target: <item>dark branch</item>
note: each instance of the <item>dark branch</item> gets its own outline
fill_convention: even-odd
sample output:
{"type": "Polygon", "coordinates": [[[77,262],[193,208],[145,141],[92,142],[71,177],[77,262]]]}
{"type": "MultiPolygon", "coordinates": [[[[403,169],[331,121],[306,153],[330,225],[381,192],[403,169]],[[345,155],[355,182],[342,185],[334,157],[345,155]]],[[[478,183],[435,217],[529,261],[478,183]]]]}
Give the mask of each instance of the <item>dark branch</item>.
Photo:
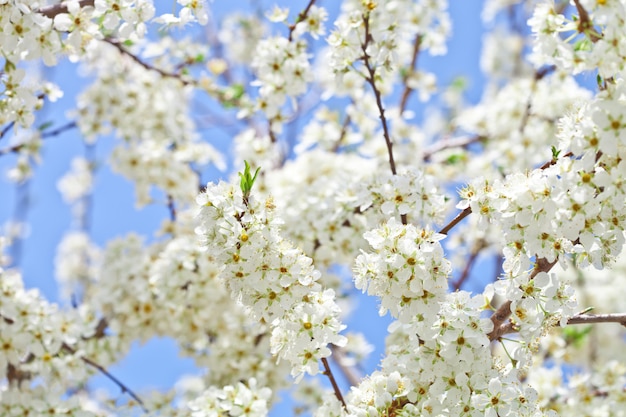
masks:
{"type": "MultiPolygon", "coordinates": [[[[408,73],[403,77],[404,89],[401,98],[399,109],[400,109],[399,113],[402,114],[406,108],[410,94],[414,90],[407,85],[408,73]]],[[[410,65],[410,70],[412,73],[415,69],[420,49],[422,38],[421,34],[417,34],[414,41],[412,58],[410,65]]]]}
{"type": "Polygon", "coordinates": [[[310,0],[306,7],[298,16],[295,23],[289,26],[289,34],[288,39],[291,43],[292,39],[293,33],[298,23],[303,21],[306,19],[309,12],[311,8],[315,3],[316,0],[310,0]]]}
{"type": "Polygon", "coordinates": [[[326,358],[322,358],[321,360],[325,369],[323,373],[328,377],[330,381],[334,391],[336,397],[342,404],[345,410],[347,406],[339,388],[333,375],[326,358]]]}

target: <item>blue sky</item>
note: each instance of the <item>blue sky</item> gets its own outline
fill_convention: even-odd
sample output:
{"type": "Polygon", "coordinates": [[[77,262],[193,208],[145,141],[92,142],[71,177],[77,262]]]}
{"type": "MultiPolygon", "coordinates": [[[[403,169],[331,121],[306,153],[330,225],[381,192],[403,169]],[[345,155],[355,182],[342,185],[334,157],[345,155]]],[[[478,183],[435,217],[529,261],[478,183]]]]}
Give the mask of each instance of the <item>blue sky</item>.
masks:
{"type": "MultiPolygon", "coordinates": [[[[58,294],[54,276],[54,258],[57,245],[64,234],[72,225],[71,210],[63,202],[56,186],[57,180],[69,170],[72,157],[85,153],[85,148],[75,129],[45,141],[42,151],[42,163],[37,166],[33,179],[20,191],[6,180],[6,172],[15,162],[14,155],[0,156],[0,225],[14,217],[18,198],[27,192],[29,203],[25,215],[29,231],[22,243],[22,255],[19,260],[26,287],[39,287],[48,299],[57,300],[58,294]]],[[[95,154],[100,165],[95,182],[91,227],[92,239],[101,246],[111,239],[131,231],[149,236],[169,214],[165,207],[149,206],[137,211],[134,206],[134,191],[131,183],[110,171],[106,163],[107,157],[113,146],[112,138],[104,138],[97,143],[95,154]]],[[[470,81],[466,97],[469,102],[479,101],[484,81],[478,67],[483,26],[480,18],[482,0],[452,0],[450,6],[453,25],[453,38],[448,42],[449,50],[448,55],[441,57],[420,56],[419,65],[435,73],[441,86],[461,75],[470,81]]],[[[145,387],[170,388],[181,374],[197,372],[190,360],[178,359],[174,343],[166,340],[156,340],[136,349],[122,362],[109,370],[130,387],[139,392],[145,387]]],[[[48,121],[54,121],[54,126],[63,126],[67,121],[66,112],[74,106],[76,94],[89,81],[76,76],[77,66],[64,59],[58,67],[41,69],[46,77],[60,85],[65,94],[57,103],[48,104],[38,116],[36,126],[48,121]]],[[[358,300],[358,306],[348,322],[349,330],[362,331],[377,348],[365,365],[366,371],[372,371],[380,361],[388,318],[378,318],[377,301],[361,295],[358,300]]],[[[218,17],[228,10],[247,10],[250,1],[225,2],[217,0],[209,5],[218,17]]],[[[99,376],[93,385],[107,387],[112,393],[118,393],[117,388],[99,376]]],[[[287,403],[273,411],[273,415],[291,414],[285,408],[287,403]]],[[[290,2],[293,15],[306,1],[290,2]]],[[[223,148],[229,141],[220,134],[217,144],[223,148]]],[[[8,135],[0,141],[0,149],[5,149],[8,135]]],[[[202,132],[208,137],[215,138],[218,132],[202,132]]]]}

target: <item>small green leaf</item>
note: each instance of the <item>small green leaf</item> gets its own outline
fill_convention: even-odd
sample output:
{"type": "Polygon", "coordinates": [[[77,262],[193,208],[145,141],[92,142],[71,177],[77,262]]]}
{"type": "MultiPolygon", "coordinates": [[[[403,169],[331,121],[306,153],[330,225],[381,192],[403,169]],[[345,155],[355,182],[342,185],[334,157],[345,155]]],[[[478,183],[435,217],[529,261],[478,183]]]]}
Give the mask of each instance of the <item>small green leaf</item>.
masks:
{"type": "Polygon", "coordinates": [[[260,171],[260,167],[257,168],[253,176],[251,175],[250,170],[250,166],[247,161],[244,161],[245,167],[243,173],[239,172],[238,174],[240,177],[240,187],[243,194],[244,200],[247,200],[250,194],[252,188],[259,172],[260,171]]]}
{"type": "Polygon", "coordinates": [[[128,39],[123,42],[124,46],[130,47],[131,46],[134,44],[132,40],[128,39]]]}
{"type": "Polygon", "coordinates": [[[578,326],[569,326],[562,329],[562,334],[566,342],[576,347],[581,347],[585,339],[592,330],[593,326],[580,327],[578,326]]]}
{"type": "Polygon", "coordinates": [[[49,121],[42,123],[38,128],[39,131],[42,132],[52,126],[55,123],[52,121],[49,121]]]}
{"type": "Polygon", "coordinates": [[[577,51],[590,51],[591,49],[592,42],[587,38],[583,38],[575,43],[574,46],[574,50],[577,51]]]}
{"type": "Polygon", "coordinates": [[[552,160],[555,161],[556,161],[558,157],[561,152],[561,150],[559,150],[554,146],[551,147],[552,156],[552,160]]]}
{"type": "Polygon", "coordinates": [[[467,80],[465,77],[459,76],[454,79],[451,84],[450,87],[454,89],[461,90],[465,90],[467,87],[467,80]]]}
{"type": "Polygon", "coordinates": [[[452,165],[456,164],[460,162],[464,159],[462,154],[453,154],[449,156],[448,156],[445,161],[448,164],[452,165]]]}
{"type": "Polygon", "coordinates": [[[16,68],[15,64],[11,61],[7,60],[5,61],[4,72],[11,72],[15,70],[16,68]]]}

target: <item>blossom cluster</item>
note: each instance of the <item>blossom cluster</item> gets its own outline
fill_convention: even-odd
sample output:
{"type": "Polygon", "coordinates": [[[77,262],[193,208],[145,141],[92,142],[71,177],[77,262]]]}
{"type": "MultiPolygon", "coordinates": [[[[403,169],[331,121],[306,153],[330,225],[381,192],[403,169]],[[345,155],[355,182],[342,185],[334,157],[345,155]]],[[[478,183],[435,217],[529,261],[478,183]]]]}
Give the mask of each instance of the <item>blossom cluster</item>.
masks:
{"type": "Polygon", "coordinates": [[[566,16],[561,12],[556,10],[555,2],[542,2],[538,4],[531,19],[527,22],[535,35],[531,60],[536,65],[548,64],[555,65],[571,73],[577,73],[596,69],[602,77],[609,78],[622,72],[626,61],[626,53],[624,49],[626,6],[623,1],[601,1],[581,0],[576,2],[578,13],[571,16],[566,16]]]}
{"type": "Polygon", "coordinates": [[[268,401],[271,394],[271,389],[259,386],[253,377],[245,384],[240,382],[235,386],[226,386],[222,389],[212,388],[204,392],[196,399],[189,403],[192,417],[209,417],[217,415],[241,415],[251,417],[262,417],[267,415],[268,411],[268,401]]]}
{"type": "Polygon", "coordinates": [[[421,320],[432,321],[433,316],[439,311],[439,304],[445,296],[448,286],[447,279],[450,272],[450,265],[443,257],[443,250],[439,242],[444,236],[425,229],[420,230],[411,225],[405,227],[393,218],[378,229],[364,233],[375,253],[363,253],[356,258],[354,270],[355,274],[355,287],[381,298],[381,315],[388,311],[402,322],[409,322],[419,316],[421,320]]]}
{"type": "Polygon", "coordinates": [[[271,328],[271,348],[273,353],[291,363],[293,376],[302,377],[304,373],[314,375],[319,372],[319,360],[330,355],[329,344],[344,345],[345,339],[338,334],[344,327],[338,317],[339,309],[334,300],[334,290],[322,289],[319,283],[320,272],[314,269],[311,259],[279,235],[279,219],[274,216],[274,205],[271,199],[257,200],[252,196],[244,195],[232,185],[220,181],[219,185],[209,184],[205,192],[199,195],[197,201],[200,208],[197,233],[203,245],[213,253],[217,254],[216,261],[224,263],[221,275],[233,297],[247,307],[254,318],[268,324],[271,328]]]}

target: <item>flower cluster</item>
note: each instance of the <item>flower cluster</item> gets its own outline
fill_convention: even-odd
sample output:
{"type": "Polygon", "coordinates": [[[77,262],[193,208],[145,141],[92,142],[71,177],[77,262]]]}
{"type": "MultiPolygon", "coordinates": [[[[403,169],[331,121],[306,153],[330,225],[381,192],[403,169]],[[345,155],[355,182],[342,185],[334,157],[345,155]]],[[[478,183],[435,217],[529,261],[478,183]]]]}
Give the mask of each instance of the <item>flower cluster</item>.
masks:
{"type": "Polygon", "coordinates": [[[307,89],[308,83],[312,80],[312,76],[307,49],[307,43],[302,40],[291,41],[284,37],[274,37],[258,41],[251,66],[255,70],[256,78],[252,85],[259,86],[259,97],[256,104],[256,111],[262,111],[267,118],[280,120],[281,114],[281,108],[289,97],[295,97],[304,93],[307,89]]]}
{"type": "Polygon", "coordinates": [[[405,215],[414,223],[424,224],[441,223],[446,213],[446,196],[439,188],[434,177],[423,173],[423,171],[415,169],[404,169],[396,175],[392,175],[386,172],[375,176],[368,181],[363,181],[359,184],[359,188],[355,204],[358,206],[360,212],[365,213],[369,219],[368,224],[374,225],[392,216],[397,217],[405,215]],[[373,212],[371,217],[369,212],[373,212]]]}
{"type": "Polygon", "coordinates": [[[208,417],[224,415],[254,417],[263,417],[267,415],[268,411],[268,404],[271,394],[271,390],[262,386],[258,386],[257,381],[253,378],[244,383],[240,382],[235,386],[230,385],[220,389],[213,387],[205,391],[196,399],[190,402],[188,406],[191,411],[191,417],[208,417]]]}
{"type": "Polygon", "coordinates": [[[292,363],[292,375],[300,377],[306,372],[312,375],[319,373],[319,360],[330,355],[329,343],[340,346],[344,344],[344,338],[338,334],[344,327],[338,320],[339,310],[332,290],[323,290],[318,282],[320,274],[312,265],[312,260],[280,236],[278,226],[279,220],[273,215],[274,205],[271,199],[259,202],[251,195],[244,195],[232,185],[221,182],[217,185],[209,184],[205,192],[199,195],[197,201],[200,207],[196,232],[204,246],[217,254],[216,261],[225,264],[221,274],[233,297],[247,307],[254,318],[270,325],[272,353],[292,363]]]}
{"type": "Polygon", "coordinates": [[[553,73],[539,78],[533,74],[518,78],[493,94],[486,95],[480,104],[463,111],[459,117],[458,122],[465,129],[481,137],[484,148],[483,155],[478,161],[473,162],[470,169],[478,175],[495,165],[500,172],[509,173],[518,172],[535,167],[550,157],[545,144],[553,139],[557,131],[554,121],[566,114],[573,106],[590,98],[590,92],[578,86],[573,77],[560,73],[553,73]],[[560,94],[553,93],[560,90],[560,94]],[[483,165],[476,165],[480,161],[483,165]]]}
{"type": "Polygon", "coordinates": [[[388,311],[402,322],[410,322],[419,316],[424,320],[431,318],[439,312],[439,305],[446,293],[448,286],[447,279],[450,272],[450,266],[443,256],[443,250],[439,242],[444,236],[428,230],[420,230],[411,225],[404,226],[392,217],[387,223],[372,231],[365,233],[365,237],[375,251],[374,253],[364,253],[357,257],[354,268],[356,288],[366,291],[371,295],[381,297],[381,315],[388,311]]]}
{"type": "Polygon", "coordinates": [[[365,51],[372,67],[392,71],[407,63],[411,55],[412,44],[416,35],[422,36],[421,45],[424,50],[428,50],[433,54],[442,54],[446,52],[445,40],[450,30],[450,23],[446,10],[448,1],[437,1],[425,0],[416,2],[406,1],[383,2],[353,0],[342,3],[342,14],[335,22],[336,29],[331,33],[328,42],[332,50],[331,65],[337,72],[342,73],[347,71],[362,58],[365,51]]]}
{"type": "Polygon", "coordinates": [[[602,77],[609,78],[623,71],[626,60],[625,40],[626,36],[625,28],[626,6],[622,1],[588,1],[580,0],[577,5],[577,12],[570,17],[556,11],[554,2],[545,1],[538,4],[531,19],[527,21],[535,37],[531,61],[536,65],[555,65],[571,73],[577,73],[590,70],[597,70],[602,77]]]}
{"type": "MultiPolygon", "coordinates": [[[[96,323],[87,306],[68,311],[61,311],[57,305],[48,302],[35,290],[25,290],[21,276],[16,270],[0,270],[0,290],[3,296],[0,305],[0,366],[2,377],[14,387],[20,386],[21,381],[30,379],[30,375],[38,375],[43,382],[58,387],[68,387],[72,384],[84,382],[91,374],[81,362],[81,357],[76,348],[77,344],[93,335],[96,327],[96,323]],[[61,381],[58,377],[59,373],[64,376],[61,381]]],[[[23,393],[25,398],[41,396],[41,392],[37,395],[38,390],[23,393]]],[[[2,397],[11,396],[12,388],[6,393],[1,393],[2,397]]],[[[16,407],[25,405],[20,400],[15,403],[16,407]]],[[[58,403],[59,398],[50,400],[58,403]]]]}
{"type": "Polygon", "coordinates": [[[198,178],[190,164],[205,165],[211,162],[223,170],[224,164],[221,154],[208,143],[199,141],[194,131],[194,124],[187,113],[190,89],[184,87],[179,79],[164,77],[137,64],[131,58],[121,55],[112,45],[101,45],[101,54],[92,62],[99,76],[96,82],[80,95],[78,102],[79,127],[88,142],[93,142],[98,135],[105,134],[112,128],[125,141],[114,149],[112,157],[113,169],[134,180],[136,185],[138,205],[145,205],[151,201],[150,186],[156,186],[174,199],[183,203],[193,201],[198,189],[198,178]],[[118,60],[116,66],[97,64],[104,59],[118,60]],[[171,108],[168,103],[178,103],[171,108]],[[125,92],[121,98],[118,92],[125,92]]]}

